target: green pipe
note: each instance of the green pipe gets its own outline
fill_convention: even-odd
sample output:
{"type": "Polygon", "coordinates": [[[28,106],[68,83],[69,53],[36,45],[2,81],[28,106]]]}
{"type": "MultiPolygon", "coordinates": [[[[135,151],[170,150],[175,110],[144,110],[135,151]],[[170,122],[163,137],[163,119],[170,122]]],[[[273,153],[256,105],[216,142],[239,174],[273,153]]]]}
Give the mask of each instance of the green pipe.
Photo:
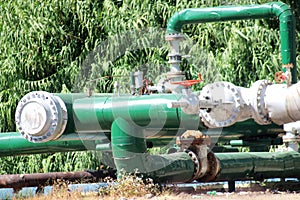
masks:
{"type": "Polygon", "coordinates": [[[21,134],[17,132],[11,132],[9,133],[0,133],[0,157],[9,156],[24,155],[28,154],[49,153],[63,152],[76,151],[84,151],[88,149],[95,149],[95,145],[94,141],[85,141],[83,142],[79,140],[71,141],[52,141],[45,143],[34,143],[30,142],[21,136],[21,134]]]}
{"type": "Polygon", "coordinates": [[[220,160],[221,169],[217,180],[244,180],[248,178],[260,179],[267,178],[296,178],[300,177],[300,155],[298,152],[291,151],[287,152],[252,152],[242,153],[244,152],[236,153],[215,153],[216,157],[220,160]]]}
{"type": "MultiPolygon", "coordinates": [[[[206,130],[200,121],[198,115],[188,115],[182,112],[180,108],[168,108],[167,105],[168,102],[178,101],[181,95],[169,94],[152,94],[154,95],[131,96],[109,97],[95,97],[78,99],[73,102],[72,109],[68,110],[69,115],[75,120],[75,126],[77,131],[88,132],[99,131],[101,130],[110,132],[111,125],[116,118],[120,117],[133,122],[135,126],[145,129],[144,132],[152,138],[174,138],[178,132],[178,127],[184,131],[188,129],[193,130],[199,129],[209,134],[220,134],[220,129],[213,130],[213,129],[206,130]]],[[[243,136],[244,134],[248,136],[276,134],[282,130],[282,126],[275,125],[273,124],[265,126],[258,125],[251,119],[244,122],[237,123],[230,127],[223,128],[221,134],[222,135],[236,135],[243,136]]],[[[71,132],[75,131],[72,129],[70,130],[66,130],[65,133],[71,132]]]]}
{"type": "MultiPolygon", "coordinates": [[[[206,129],[201,122],[198,114],[186,114],[179,108],[170,108],[166,105],[171,102],[177,102],[182,96],[182,94],[158,94],[135,96],[130,95],[126,96],[97,95],[89,97],[78,94],[55,94],[56,97],[44,92],[40,93],[34,92],[35,98],[38,100],[33,100],[33,105],[40,105],[38,97],[39,94],[41,99],[44,94],[48,97],[47,102],[46,99],[44,108],[51,111],[44,111],[44,117],[41,109],[42,119],[46,120],[31,120],[38,116],[36,111],[33,117],[29,119],[30,124],[25,121],[20,130],[25,138],[32,137],[38,137],[32,142],[43,142],[48,141],[47,136],[49,135],[56,140],[82,140],[82,136],[88,140],[110,139],[111,131],[111,126],[116,118],[121,117],[127,121],[131,121],[134,126],[143,129],[144,137],[153,141],[153,144],[159,144],[156,139],[164,139],[164,143],[170,141],[176,137],[181,135],[187,130],[200,130],[215,139],[233,137],[237,138],[245,136],[249,137],[251,136],[276,135],[282,131],[282,127],[273,125],[261,126],[257,124],[252,120],[237,123],[229,127],[221,129],[206,129]],[[58,123],[52,120],[60,117],[55,115],[58,111],[50,110],[52,99],[59,99],[60,105],[63,105],[64,109],[54,107],[63,111],[65,117],[60,116],[65,120],[65,127],[59,126],[53,128],[48,124],[53,122],[54,126],[58,123]],[[31,135],[24,134],[23,127],[33,126],[40,127],[34,130],[31,135]],[[56,128],[62,129],[56,132],[56,128]]],[[[18,113],[19,118],[26,117],[26,112],[22,114],[21,108],[18,113]]],[[[30,109],[27,113],[31,114],[30,109]]]]}
{"type": "Polygon", "coordinates": [[[109,143],[105,143],[103,144],[97,144],[96,147],[96,151],[111,151],[111,144],[109,143]]]}
{"type": "Polygon", "coordinates": [[[230,145],[233,146],[248,146],[253,147],[258,146],[256,147],[263,146],[280,145],[284,144],[281,137],[277,137],[275,138],[258,138],[260,139],[255,138],[254,140],[251,140],[251,138],[247,138],[239,140],[230,140],[230,145]]]}
{"type": "Polygon", "coordinates": [[[295,20],[292,12],[289,6],[281,2],[271,2],[265,4],[259,5],[237,6],[227,6],[207,8],[196,8],[186,9],[176,13],[169,20],[167,27],[167,34],[176,34],[181,32],[182,26],[186,24],[214,22],[234,20],[255,19],[278,17],[280,22],[280,32],[281,50],[283,67],[283,71],[286,72],[286,66],[292,64],[291,74],[292,72],[292,84],[297,82],[296,58],[296,54],[295,27],[295,20]]]}
{"type": "Polygon", "coordinates": [[[257,124],[251,119],[243,122],[239,122],[231,126],[220,129],[206,129],[201,123],[198,115],[188,115],[182,112],[180,108],[167,108],[167,102],[174,102],[181,98],[181,95],[169,94],[157,94],[137,96],[100,96],[77,98],[73,98],[71,94],[54,94],[59,96],[65,102],[68,112],[68,123],[63,135],[59,139],[67,137],[68,134],[76,132],[80,134],[105,134],[110,139],[111,125],[116,118],[121,117],[127,120],[134,122],[134,126],[136,126],[144,129],[144,136],[155,145],[162,143],[156,140],[164,140],[162,144],[171,142],[176,136],[180,135],[186,130],[196,130],[198,129],[214,138],[215,137],[227,138],[248,136],[246,137],[261,135],[275,135],[282,131],[282,127],[274,124],[263,126],[257,124]]]}
{"type": "Polygon", "coordinates": [[[163,182],[184,182],[189,181],[193,177],[194,169],[194,164],[190,157],[187,153],[183,152],[165,155],[156,156],[150,155],[147,152],[146,144],[143,135],[142,130],[136,127],[132,124],[121,118],[117,118],[113,123],[111,128],[112,132],[112,151],[114,159],[118,172],[125,169],[125,172],[132,173],[137,169],[139,173],[141,173],[151,177],[158,181],[163,182]],[[131,136],[134,132],[135,136],[131,136]]]}
{"type": "MultiPolygon", "coordinates": [[[[188,115],[184,113],[178,108],[168,108],[166,103],[177,101],[182,95],[168,94],[155,94],[153,95],[131,96],[103,97],[84,98],[75,100],[73,104],[73,110],[68,110],[68,113],[72,113],[75,121],[75,126],[77,130],[86,131],[93,131],[98,130],[109,131],[114,120],[119,117],[134,122],[134,126],[140,127],[146,129],[156,129],[152,134],[156,134],[159,130],[166,130],[182,128],[183,129],[198,129],[200,124],[200,120],[198,115],[188,115]]],[[[67,132],[72,131],[72,130],[67,130],[67,132]]]]}

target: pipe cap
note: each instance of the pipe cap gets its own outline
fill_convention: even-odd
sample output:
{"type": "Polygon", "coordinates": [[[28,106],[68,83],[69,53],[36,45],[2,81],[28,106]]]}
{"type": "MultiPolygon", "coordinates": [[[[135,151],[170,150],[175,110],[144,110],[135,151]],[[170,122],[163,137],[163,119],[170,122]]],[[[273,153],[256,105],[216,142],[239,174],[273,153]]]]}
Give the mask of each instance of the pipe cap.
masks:
{"type": "Polygon", "coordinates": [[[64,103],[60,98],[53,95],[47,92],[41,91],[35,91],[27,94],[22,98],[17,107],[15,117],[17,128],[24,138],[32,142],[45,142],[57,139],[62,134],[65,129],[67,122],[67,111],[66,107],[64,103]]]}

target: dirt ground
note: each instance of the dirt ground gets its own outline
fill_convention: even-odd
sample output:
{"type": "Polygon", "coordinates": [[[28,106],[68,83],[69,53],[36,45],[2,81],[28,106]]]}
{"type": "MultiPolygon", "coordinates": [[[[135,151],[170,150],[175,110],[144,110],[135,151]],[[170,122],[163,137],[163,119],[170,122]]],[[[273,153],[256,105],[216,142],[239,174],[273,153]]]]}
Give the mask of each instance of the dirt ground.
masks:
{"type": "MultiPolygon", "coordinates": [[[[281,193],[273,194],[275,193],[253,192],[239,192],[237,193],[217,193],[216,195],[200,194],[188,194],[184,193],[176,194],[165,194],[158,196],[150,196],[152,195],[141,197],[133,197],[129,198],[121,197],[106,197],[87,196],[79,198],[69,198],[72,199],[80,199],[97,200],[101,199],[106,200],[142,200],[146,199],[155,200],[198,200],[196,199],[214,200],[249,200],[300,200],[300,193],[281,193]]],[[[45,198],[47,199],[52,199],[54,198],[45,198]]],[[[56,198],[54,199],[59,199],[60,198],[56,198]]]]}
{"type": "Polygon", "coordinates": [[[276,194],[260,192],[240,192],[236,193],[217,193],[216,195],[198,194],[192,194],[194,195],[188,194],[180,194],[176,196],[164,196],[151,198],[154,200],[183,200],[181,199],[188,200],[203,199],[208,200],[212,199],[213,200],[223,200],[227,199],[234,200],[242,200],[240,199],[247,200],[266,200],[270,199],[275,200],[287,200],[292,199],[290,200],[300,199],[300,194],[295,193],[286,193],[276,194]]]}

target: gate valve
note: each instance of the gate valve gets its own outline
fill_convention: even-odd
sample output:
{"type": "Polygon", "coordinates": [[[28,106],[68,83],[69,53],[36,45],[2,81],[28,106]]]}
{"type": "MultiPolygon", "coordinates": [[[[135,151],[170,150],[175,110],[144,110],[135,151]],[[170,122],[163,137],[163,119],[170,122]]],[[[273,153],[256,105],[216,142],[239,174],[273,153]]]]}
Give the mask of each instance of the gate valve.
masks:
{"type": "Polygon", "coordinates": [[[181,108],[184,113],[189,114],[198,114],[199,112],[199,100],[197,96],[191,91],[190,87],[195,84],[199,83],[202,81],[202,77],[200,73],[198,75],[198,80],[189,80],[181,81],[171,82],[171,84],[177,84],[183,86],[184,88],[182,91],[183,95],[179,101],[175,102],[171,102],[167,104],[168,108],[181,108]]]}

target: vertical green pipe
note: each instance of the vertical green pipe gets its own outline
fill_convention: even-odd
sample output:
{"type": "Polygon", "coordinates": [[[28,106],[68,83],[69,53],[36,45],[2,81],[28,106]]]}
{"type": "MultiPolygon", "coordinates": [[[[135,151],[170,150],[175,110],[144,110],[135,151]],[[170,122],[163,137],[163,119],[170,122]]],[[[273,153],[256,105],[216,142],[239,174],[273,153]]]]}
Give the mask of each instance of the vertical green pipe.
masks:
{"type": "Polygon", "coordinates": [[[292,12],[289,6],[281,2],[270,2],[270,3],[259,5],[237,6],[227,6],[207,8],[198,8],[186,9],[179,12],[173,15],[169,20],[167,27],[167,34],[175,34],[181,32],[182,26],[186,24],[199,23],[214,22],[234,20],[255,19],[278,17],[280,22],[280,31],[281,49],[283,68],[284,73],[288,65],[292,65],[292,83],[296,83],[297,81],[296,59],[295,36],[295,20],[292,12]]]}
{"type": "Polygon", "coordinates": [[[112,144],[112,150],[114,159],[118,172],[122,170],[128,173],[133,173],[137,169],[139,173],[145,174],[146,176],[151,177],[156,180],[162,182],[184,182],[188,181],[193,177],[194,169],[194,164],[193,162],[187,153],[183,152],[165,155],[155,156],[149,155],[147,152],[146,145],[145,141],[143,137],[142,130],[137,128],[132,124],[121,118],[117,118],[113,123],[111,128],[112,132],[111,140],[112,144]]]}

